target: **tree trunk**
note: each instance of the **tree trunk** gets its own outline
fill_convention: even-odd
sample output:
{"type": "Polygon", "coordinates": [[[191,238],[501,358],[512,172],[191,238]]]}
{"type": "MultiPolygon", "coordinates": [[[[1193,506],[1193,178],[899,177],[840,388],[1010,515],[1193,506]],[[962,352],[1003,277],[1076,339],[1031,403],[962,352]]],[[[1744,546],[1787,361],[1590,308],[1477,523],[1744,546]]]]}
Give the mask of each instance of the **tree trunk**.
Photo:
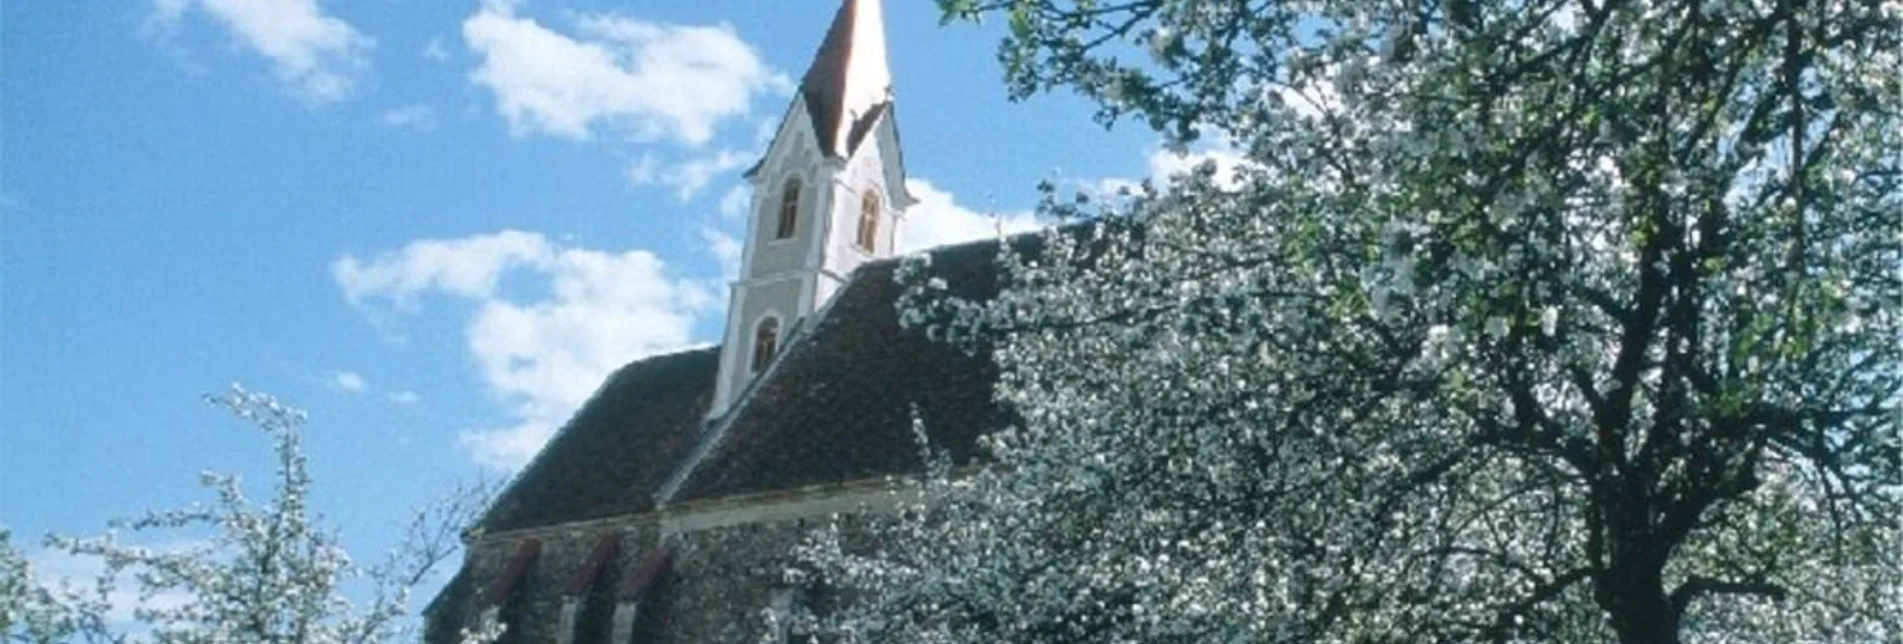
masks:
{"type": "Polygon", "coordinates": [[[1602,572],[1598,584],[1598,602],[1608,614],[1621,644],[1679,644],[1678,614],[1665,590],[1663,580],[1663,557],[1654,556],[1656,544],[1645,543],[1650,539],[1639,537],[1627,541],[1626,552],[1633,556],[1613,558],[1610,569],[1602,572]]]}
{"type": "Polygon", "coordinates": [[[1615,600],[1618,607],[1611,610],[1614,628],[1622,644],[1679,644],[1677,617],[1665,594],[1656,587],[1652,589],[1632,589],[1615,600]]]}

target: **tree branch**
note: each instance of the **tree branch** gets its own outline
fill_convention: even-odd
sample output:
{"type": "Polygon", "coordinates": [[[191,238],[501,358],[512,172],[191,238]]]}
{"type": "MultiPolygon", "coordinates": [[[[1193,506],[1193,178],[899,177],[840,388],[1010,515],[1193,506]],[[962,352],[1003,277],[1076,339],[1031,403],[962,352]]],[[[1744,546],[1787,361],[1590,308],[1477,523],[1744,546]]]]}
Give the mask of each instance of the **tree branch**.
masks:
{"type": "Polygon", "coordinates": [[[1693,575],[1671,592],[1670,597],[1675,616],[1682,618],[1690,603],[1701,596],[1716,594],[1732,594],[1753,595],[1777,601],[1783,601],[1788,593],[1782,586],[1760,580],[1744,581],[1730,581],[1698,575],[1693,575]]]}

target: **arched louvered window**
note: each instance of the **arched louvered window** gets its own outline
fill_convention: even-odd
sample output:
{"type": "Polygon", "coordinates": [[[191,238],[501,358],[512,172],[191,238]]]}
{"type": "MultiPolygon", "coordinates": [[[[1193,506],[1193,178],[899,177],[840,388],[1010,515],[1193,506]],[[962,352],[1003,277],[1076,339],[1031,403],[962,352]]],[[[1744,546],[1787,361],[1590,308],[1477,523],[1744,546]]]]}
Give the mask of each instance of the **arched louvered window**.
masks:
{"type": "Polygon", "coordinates": [[[751,366],[753,372],[758,373],[765,369],[772,359],[777,350],[779,331],[779,322],[777,318],[769,317],[761,321],[756,328],[751,366]]]}
{"type": "Polygon", "coordinates": [[[799,179],[791,178],[784,184],[780,197],[775,239],[785,239],[791,237],[795,232],[797,224],[801,187],[799,179]]]}
{"type": "Polygon", "coordinates": [[[857,243],[859,247],[868,252],[874,251],[878,230],[879,215],[881,208],[881,198],[876,190],[868,189],[862,197],[861,212],[857,232],[857,243]]]}

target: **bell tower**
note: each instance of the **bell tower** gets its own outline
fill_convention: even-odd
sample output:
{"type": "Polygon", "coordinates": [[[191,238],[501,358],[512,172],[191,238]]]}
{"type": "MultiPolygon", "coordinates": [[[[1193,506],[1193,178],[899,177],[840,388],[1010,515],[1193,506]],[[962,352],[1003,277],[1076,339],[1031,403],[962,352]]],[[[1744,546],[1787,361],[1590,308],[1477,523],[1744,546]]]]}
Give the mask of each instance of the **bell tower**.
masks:
{"type": "Polygon", "coordinates": [[[904,210],[916,201],[906,189],[893,102],[880,0],[844,0],[762,159],[746,173],[753,195],[740,271],[731,291],[712,417],[724,415],[772,365],[775,356],[831,298],[860,263],[893,255],[904,210]]]}

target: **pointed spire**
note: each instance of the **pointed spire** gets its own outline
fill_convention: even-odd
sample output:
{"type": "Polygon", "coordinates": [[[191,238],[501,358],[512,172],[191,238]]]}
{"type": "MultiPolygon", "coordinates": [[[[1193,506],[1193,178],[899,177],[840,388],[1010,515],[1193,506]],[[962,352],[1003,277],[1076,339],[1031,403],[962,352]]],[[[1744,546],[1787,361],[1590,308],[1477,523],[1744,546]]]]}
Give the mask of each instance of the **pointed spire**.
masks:
{"type": "Polygon", "coordinates": [[[816,131],[828,155],[848,156],[865,133],[865,127],[891,102],[891,77],[888,65],[881,4],[879,0],[844,0],[800,86],[816,131]]]}

